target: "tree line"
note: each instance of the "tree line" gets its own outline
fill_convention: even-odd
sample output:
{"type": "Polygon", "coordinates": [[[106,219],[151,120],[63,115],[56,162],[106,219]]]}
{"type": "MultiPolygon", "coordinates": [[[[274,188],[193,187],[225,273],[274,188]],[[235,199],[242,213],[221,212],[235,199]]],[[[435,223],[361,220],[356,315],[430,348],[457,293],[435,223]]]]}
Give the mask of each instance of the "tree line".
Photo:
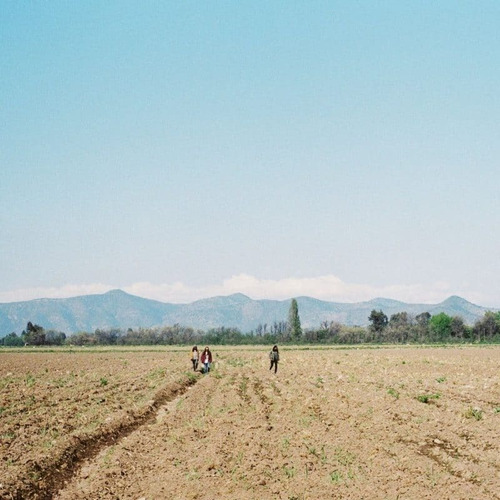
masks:
{"type": "Polygon", "coordinates": [[[255,329],[245,334],[236,328],[223,326],[205,331],[177,324],[170,326],[161,326],[146,328],[115,328],[97,329],[93,332],[79,332],[68,336],[64,333],[45,329],[41,326],[28,322],[26,329],[18,336],[14,331],[0,340],[4,346],[45,345],[64,345],[87,346],[114,345],[126,346],[149,345],[235,345],[282,344],[373,344],[491,342],[500,342],[500,312],[487,311],[474,325],[467,325],[460,316],[450,316],[445,313],[433,315],[427,312],[414,316],[404,312],[394,314],[389,317],[381,310],[371,310],[368,327],[354,326],[347,326],[335,321],[323,321],[318,328],[302,328],[296,299],[292,299],[287,320],[266,324],[259,324],[255,329]]]}

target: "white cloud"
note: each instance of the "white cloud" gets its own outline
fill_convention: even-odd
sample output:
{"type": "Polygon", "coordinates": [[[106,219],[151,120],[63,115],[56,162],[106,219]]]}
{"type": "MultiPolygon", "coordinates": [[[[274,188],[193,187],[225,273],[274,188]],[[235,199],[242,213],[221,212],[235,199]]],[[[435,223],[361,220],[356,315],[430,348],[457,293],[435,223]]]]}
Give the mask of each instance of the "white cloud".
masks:
{"type": "Polygon", "coordinates": [[[227,293],[233,293],[240,291],[254,298],[283,299],[302,296],[309,296],[328,301],[341,302],[358,302],[380,297],[390,298],[407,302],[438,302],[445,299],[451,294],[449,286],[444,283],[436,283],[430,287],[421,285],[393,285],[382,287],[377,287],[365,284],[346,283],[336,276],[328,275],[312,278],[289,278],[278,280],[267,280],[259,279],[249,275],[241,274],[224,281],[223,286],[227,293]]]}
{"type": "Polygon", "coordinates": [[[215,284],[201,287],[193,287],[180,282],[169,284],[157,284],[146,282],[139,282],[126,286],[107,285],[102,283],[77,285],[67,285],[62,287],[38,288],[30,288],[0,292],[0,302],[11,302],[29,300],[37,298],[62,298],[83,295],[104,293],[117,287],[131,294],[164,302],[186,303],[203,298],[238,293],[242,293],[254,299],[277,299],[282,300],[302,296],[309,296],[328,301],[341,302],[360,302],[379,297],[389,298],[411,303],[438,303],[452,295],[459,295],[477,304],[494,304],[493,298],[483,294],[472,291],[465,286],[459,290],[453,290],[447,282],[437,282],[429,285],[417,284],[396,284],[379,287],[366,284],[346,283],[336,276],[328,275],[310,278],[261,279],[247,274],[239,274],[215,284]]]}
{"type": "Polygon", "coordinates": [[[104,293],[114,288],[104,284],[83,284],[79,285],[71,284],[60,287],[37,287],[20,289],[9,291],[0,291],[0,302],[10,302],[23,301],[41,298],[64,298],[82,295],[99,294],[104,293]]]}

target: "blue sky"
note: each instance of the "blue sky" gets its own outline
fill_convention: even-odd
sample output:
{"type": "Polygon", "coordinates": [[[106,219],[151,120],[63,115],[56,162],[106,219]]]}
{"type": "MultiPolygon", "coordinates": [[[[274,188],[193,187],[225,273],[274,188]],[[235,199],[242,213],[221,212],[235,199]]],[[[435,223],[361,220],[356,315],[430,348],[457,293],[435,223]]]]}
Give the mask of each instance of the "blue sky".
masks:
{"type": "Polygon", "coordinates": [[[254,298],[287,298],[304,295],[340,302],[355,302],[381,296],[412,302],[435,303],[455,294],[482,305],[500,308],[499,265],[500,231],[499,165],[500,153],[500,3],[493,1],[380,1],[54,2],[4,2],[0,9],[0,238],[0,302],[100,293],[113,288],[164,301],[185,302],[208,296],[242,292],[254,298]]]}

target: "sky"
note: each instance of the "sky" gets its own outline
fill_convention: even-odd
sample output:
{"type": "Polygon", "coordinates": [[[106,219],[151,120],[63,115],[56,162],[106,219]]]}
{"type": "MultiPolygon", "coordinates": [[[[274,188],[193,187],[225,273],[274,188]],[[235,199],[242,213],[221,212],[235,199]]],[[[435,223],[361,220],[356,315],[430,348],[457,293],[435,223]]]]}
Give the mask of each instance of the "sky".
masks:
{"type": "Polygon", "coordinates": [[[54,1],[48,2],[2,2],[0,14],[0,302],[94,294],[116,289],[165,302],[183,303],[207,297],[241,292],[255,299],[284,299],[306,295],[333,302],[357,302],[383,297],[414,303],[437,303],[454,294],[485,307],[500,308],[500,193],[500,3],[496,1],[313,1],[54,1]]]}

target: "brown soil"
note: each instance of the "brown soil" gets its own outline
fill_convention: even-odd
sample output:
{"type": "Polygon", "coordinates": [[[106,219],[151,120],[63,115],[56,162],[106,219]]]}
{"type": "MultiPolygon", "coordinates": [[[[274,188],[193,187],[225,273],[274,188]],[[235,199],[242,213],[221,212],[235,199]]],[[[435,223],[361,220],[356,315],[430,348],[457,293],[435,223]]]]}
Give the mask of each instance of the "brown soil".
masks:
{"type": "Polygon", "coordinates": [[[51,498],[53,491],[58,489],[62,478],[70,477],[83,458],[91,455],[117,438],[131,432],[152,417],[160,404],[176,396],[194,381],[186,375],[186,352],[145,352],[139,349],[134,352],[73,350],[47,352],[35,350],[21,352],[2,351],[0,355],[0,455],[0,498],[51,498]]]}
{"type": "MultiPolygon", "coordinates": [[[[500,377],[499,373],[500,348],[418,348],[282,350],[278,374],[269,373],[266,349],[215,348],[216,368],[207,376],[188,377],[187,352],[162,352],[106,353],[108,370],[116,359],[127,359],[127,366],[113,372],[123,393],[133,381],[145,390],[149,374],[163,365],[169,367],[149,392],[150,404],[137,403],[134,414],[127,413],[134,404],[123,397],[121,403],[128,418],[105,400],[111,433],[104,424],[95,429],[94,437],[65,447],[74,453],[67,459],[55,449],[42,454],[36,440],[31,448],[24,442],[28,462],[19,468],[11,449],[43,425],[50,428],[47,414],[2,443],[1,498],[21,498],[18,492],[24,491],[24,498],[90,499],[332,499],[500,499],[500,377]],[[39,465],[37,481],[28,475],[34,473],[33,462],[39,465]],[[9,470],[18,472],[18,477],[2,475],[9,470]]],[[[48,353],[34,355],[2,354],[2,361],[25,355],[27,364],[35,358],[59,365],[69,354],[48,353]]],[[[70,397],[49,406],[57,419],[70,422],[74,402],[70,397]]],[[[1,404],[4,409],[0,416],[3,436],[5,417],[11,415],[10,405],[1,404]]],[[[99,380],[99,362],[85,376],[99,380]]],[[[52,394],[36,411],[38,415],[55,398],[52,394]]],[[[24,377],[18,368],[16,377],[24,377]]],[[[35,390],[36,401],[42,396],[35,390]]]]}

